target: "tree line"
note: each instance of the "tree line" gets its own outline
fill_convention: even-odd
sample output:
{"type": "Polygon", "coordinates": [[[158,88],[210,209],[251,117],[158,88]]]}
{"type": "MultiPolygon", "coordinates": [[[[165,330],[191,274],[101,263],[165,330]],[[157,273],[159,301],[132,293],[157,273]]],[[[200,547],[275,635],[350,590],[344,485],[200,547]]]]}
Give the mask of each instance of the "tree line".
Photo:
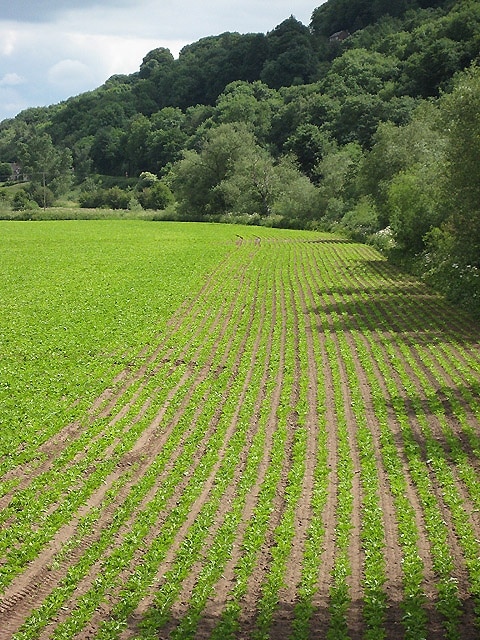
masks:
{"type": "Polygon", "coordinates": [[[378,246],[396,261],[434,283],[452,299],[479,312],[480,226],[478,164],[480,148],[480,78],[478,66],[480,35],[480,4],[474,0],[447,1],[409,0],[330,0],[314,10],[308,28],[292,16],[266,34],[227,33],[208,37],[184,48],[176,60],[166,48],[147,53],[137,74],[111,77],[102,87],[47,108],[30,109],[0,124],[0,161],[20,163],[30,185],[15,196],[19,208],[34,202],[51,205],[60,194],[73,190],[81,205],[166,210],[163,216],[187,220],[220,220],[293,227],[337,230],[378,246]],[[342,40],[330,37],[338,30],[349,36],[342,40]]]}

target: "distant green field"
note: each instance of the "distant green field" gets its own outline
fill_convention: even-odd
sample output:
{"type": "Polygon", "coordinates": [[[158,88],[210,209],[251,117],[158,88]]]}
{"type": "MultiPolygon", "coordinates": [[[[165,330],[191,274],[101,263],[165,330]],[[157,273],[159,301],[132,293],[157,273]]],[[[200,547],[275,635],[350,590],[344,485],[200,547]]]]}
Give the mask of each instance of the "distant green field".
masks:
{"type": "MultiPolygon", "coordinates": [[[[29,441],[37,437],[46,420],[62,419],[73,403],[87,402],[114,377],[115,372],[124,368],[134,354],[160,331],[173,311],[187,298],[200,288],[207,274],[232,250],[239,235],[254,237],[255,229],[221,225],[112,220],[88,221],[0,222],[0,427],[0,452],[15,448],[11,438],[29,441]],[[12,424],[15,432],[4,441],[1,436],[11,431],[12,424]]],[[[264,235],[287,237],[300,234],[265,230],[264,235]]]]}

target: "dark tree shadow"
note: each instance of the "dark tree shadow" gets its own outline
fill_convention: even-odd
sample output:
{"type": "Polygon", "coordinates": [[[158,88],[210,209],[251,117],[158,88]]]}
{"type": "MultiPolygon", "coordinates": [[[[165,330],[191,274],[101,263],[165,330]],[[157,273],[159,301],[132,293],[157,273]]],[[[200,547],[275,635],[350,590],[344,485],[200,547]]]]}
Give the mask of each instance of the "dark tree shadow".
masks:
{"type": "MultiPolygon", "coordinates": [[[[291,640],[295,627],[295,604],[281,602],[276,609],[273,621],[267,636],[271,640],[291,640]]],[[[402,622],[405,618],[405,612],[401,603],[387,600],[385,613],[382,626],[385,632],[384,636],[385,640],[403,640],[405,636],[405,627],[402,622]]],[[[324,640],[334,624],[327,607],[314,607],[307,624],[302,626],[312,640],[324,640]]],[[[338,636],[347,637],[351,640],[363,640],[366,636],[367,627],[364,618],[364,603],[360,601],[351,602],[348,614],[349,623],[345,629],[348,636],[338,636]]],[[[446,640],[447,633],[440,614],[436,611],[433,603],[426,601],[424,609],[427,631],[426,640],[446,640]]],[[[462,603],[462,616],[460,622],[462,640],[478,640],[480,628],[476,626],[473,601],[469,599],[462,603]]],[[[257,630],[257,611],[243,613],[237,623],[233,636],[238,640],[249,640],[254,637],[257,630]]],[[[206,612],[200,617],[192,635],[197,640],[208,640],[221,621],[221,614],[213,615],[206,612]]],[[[158,640],[168,640],[174,637],[179,638],[177,628],[184,619],[173,616],[164,626],[155,630],[155,634],[158,640]]],[[[128,623],[128,630],[141,638],[142,619],[131,619],[128,623]]],[[[419,638],[425,637],[419,632],[419,638]]],[[[337,626],[336,631],[341,631],[337,626]]]]}
{"type": "Polygon", "coordinates": [[[383,260],[372,260],[355,263],[347,269],[348,273],[339,273],[338,283],[318,287],[315,293],[319,302],[313,310],[321,316],[330,316],[333,328],[340,331],[350,330],[387,332],[407,337],[415,344],[419,343],[426,344],[450,341],[458,342],[462,344],[478,344],[480,340],[480,327],[471,316],[457,309],[429,288],[416,280],[404,275],[383,260]],[[347,283],[353,279],[353,284],[347,283]]]}

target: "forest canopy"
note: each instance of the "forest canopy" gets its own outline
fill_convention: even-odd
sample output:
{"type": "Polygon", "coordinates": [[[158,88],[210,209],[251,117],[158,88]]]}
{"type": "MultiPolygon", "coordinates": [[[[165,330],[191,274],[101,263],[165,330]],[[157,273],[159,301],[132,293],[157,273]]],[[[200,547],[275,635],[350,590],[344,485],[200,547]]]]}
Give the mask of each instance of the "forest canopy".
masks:
{"type": "Polygon", "coordinates": [[[480,314],[480,184],[479,175],[480,139],[480,4],[475,0],[331,0],[314,9],[308,27],[291,16],[265,34],[226,33],[208,36],[183,48],[177,60],[165,47],[147,52],[137,73],[113,76],[99,88],[50,107],[29,109],[0,124],[0,178],[6,182],[0,193],[2,207],[28,215],[33,208],[49,206],[67,197],[84,207],[104,207],[159,211],[158,217],[189,220],[225,220],[290,227],[334,230],[374,244],[398,263],[427,279],[451,298],[480,314]],[[24,188],[11,190],[9,184],[25,180],[24,188]]]}

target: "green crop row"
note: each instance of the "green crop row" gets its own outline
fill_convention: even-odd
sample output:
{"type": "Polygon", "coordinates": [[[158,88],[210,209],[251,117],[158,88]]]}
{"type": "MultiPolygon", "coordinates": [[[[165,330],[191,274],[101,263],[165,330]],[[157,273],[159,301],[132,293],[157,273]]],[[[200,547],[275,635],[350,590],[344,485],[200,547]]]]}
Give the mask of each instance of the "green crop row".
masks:
{"type": "MultiPolygon", "coordinates": [[[[37,478],[26,490],[15,495],[5,513],[5,518],[11,519],[11,512],[18,512],[15,523],[3,531],[3,540],[4,548],[12,547],[7,557],[10,561],[1,567],[2,580],[5,585],[33,558],[67,519],[68,514],[72,514],[105,479],[123,455],[133,447],[145,425],[149,423],[158,409],[153,404],[149,411],[143,411],[145,396],[138,398],[130,407],[130,411],[114,424],[106,419],[98,421],[94,425],[96,429],[104,432],[103,438],[95,439],[92,430],[72,443],[65,453],[56,460],[53,469],[37,478]],[[34,521],[52,505],[59,501],[62,495],[62,504],[42,518],[42,528],[35,530],[27,530],[28,523],[34,521]],[[78,478],[83,478],[84,472],[94,466],[95,470],[82,485],[78,487],[78,478]],[[114,441],[118,443],[108,456],[103,453],[114,441]],[[135,418],[131,427],[132,419],[139,411],[142,417],[141,421],[135,418]],[[79,452],[87,453],[80,460],[76,457],[79,452]],[[67,462],[72,462],[68,469],[63,465],[67,462]],[[16,546],[12,546],[12,541],[16,541],[16,546]],[[70,491],[75,485],[75,492],[70,491]],[[91,440],[90,447],[87,439],[91,440]]],[[[200,349],[194,345],[190,357],[200,359],[203,353],[209,353],[216,338],[216,333],[209,327],[205,337],[203,335],[200,349]]],[[[149,379],[150,389],[146,390],[146,397],[150,398],[159,381],[152,375],[149,379]]],[[[165,415],[166,421],[176,409],[173,399],[165,415]]],[[[179,371],[169,377],[170,384],[182,375],[181,367],[179,371]]],[[[234,333],[233,325],[229,330],[234,333]]],[[[190,384],[196,379],[191,377],[190,384]]],[[[201,390],[196,393],[201,397],[201,390]]]]}
{"type": "MultiPolygon", "coordinates": [[[[222,407],[222,420],[234,422],[238,427],[215,477],[212,493],[190,528],[176,555],[171,568],[163,577],[161,586],[155,596],[155,606],[145,620],[143,627],[145,637],[149,637],[150,629],[154,635],[156,629],[168,619],[170,609],[177,596],[182,583],[203,548],[216,509],[231,480],[240,451],[244,445],[245,434],[248,424],[248,418],[253,408],[252,402],[260,379],[262,360],[250,361],[246,358],[243,367],[236,372],[236,385],[239,389],[238,393],[229,394],[227,403],[222,407]],[[241,401],[239,410],[239,397],[241,401]]],[[[232,507],[225,519],[224,525],[220,526],[208,555],[209,559],[192,594],[191,608],[194,602],[200,607],[208,592],[213,572],[221,571],[222,562],[226,561],[229,536],[234,533],[236,523],[259,461],[259,452],[264,436],[259,432],[258,439],[253,443],[232,507]]],[[[113,638],[112,628],[123,620],[137,603],[144,589],[152,579],[161,556],[154,544],[144,559],[142,576],[144,581],[139,580],[135,585],[127,582],[118,605],[115,609],[113,620],[102,625],[98,638],[113,638]],[[149,569],[145,567],[149,565],[148,558],[153,558],[149,569]]],[[[256,343],[264,342],[266,328],[264,314],[256,322],[256,330],[249,333],[246,354],[249,354],[253,339],[257,333],[256,343]]],[[[259,348],[258,354],[263,353],[263,349],[259,348]]],[[[192,624],[192,614],[188,618],[192,624]]]]}
{"type": "MultiPolygon", "coordinates": [[[[102,590],[112,583],[113,577],[129,560],[134,549],[148,530],[148,523],[153,524],[161,504],[165,505],[167,499],[191,464],[192,454],[197,448],[211,417],[216,409],[215,396],[209,407],[210,417],[203,416],[203,420],[196,419],[200,427],[190,435],[184,443],[182,452],[176,464],[175,473],[171,471],[164,483],[146,509],[138,513],[141,502],[156,481],[157,476],[172,454],[176,452],[182,435],[189,432],[184,428],[191,423],[196,406],[195,399],[201,400],[207,388],[213,394],[215,374],[211,374],[196,390],[191,398],[190,411],[182,412],[182,420],[177,422],[171,436],[157,459],[152,462],[146,474],[133,487],[127,499],[118,509],[112,520],[110,527],[103,530],[100,544],[92,546],[80,561],[80,571],[74,572],[76,579],[81,579],[97,559],[104,555],[110,542],[118,533],[122,525],[134,514],[137,519],[133,529],[128,532],[124,544],[115,550],[104,564],[102,575],[82,599],[80,605],[70,617],[69,621],[58,627],[57,637],[67,637],[73,628],[78,628],[88,620],[87,611],[91,611],[102,596],[102,590]]],[[[50,600],[55,599],[57,607],[63,605],[64,599],[58,596],[58,589],[51,594],[44,605],[49,616],[53,615],[50,600]]],[[[215,336],[214,331],[202,345],[201,349],[211,351],[215,336]]],[[[68,597],[75,587],[74,579],[69,579],[70,590],[61,590],[62,596],[68,597]]],[[[136,442],[142,430],[129,429],[128,435],[135,434],[132,439],[132,445],[136,442]]],[[[192,495],[197,495],[198,485],[191,480],[192,495]]],[[[205,457],[199,466],[200,474],[205,473],[205,457]]],[[[173,520],[176,526],[182,525],[176,511],[173,520]]],[[[222,443],[218,432],[215,436],[218,447],[222,443]]],[[[233,325],[230,325],[230,332],[237,337],[233,325]]],[[[236,354],[235,350],[231,350],[230,358],[236,354]]],[[[40,617],[34,614],[35,621],[40,617]]],[[[229,350],[231,345],[228,340],[229,350]]],[[[41,618],[45,620],[45,614],[41,618]]]]}
{"type": "Polygon", "coordinates": [[[37,227],[42,245],[23,277],[20,267],[34,244],[25,226],[8,230],[3,292],[9,301],[0,324],[0,347],[7,363],[0,366],[0,400],[10,395],[0,419],[0,531],[0,586],[11,595],[35,561],[51,574],[32,596],[32,608],[12,640],[93,638],[115,640],[136,634],[137,640],[152,640],[163,635],[179,640],[201,636],[225,640],[247,634],[254,640],[269,640],[279,629],[292,640],[306,640],[314,635],[341,640],[360,634],[367,640],[385,640],[394,624],[407,640],[427,638],[435,623],[448,640],[460,640],[464,626],[480,622],[480,544],[478,540],[479,383],[478,347],[473,326],[411,278],[404,278],[369,248],[313,234],[272,230],[161,224],[157,227],[107,222],[37,227]],[[60,548],[56,546],[62,532],[70,532],[60,548]],[[134,632],[126,630],[143,613],[134,632]],[[43,365],[46,380],[35,379],[43,365]],[[20,307],[33,309],[30,320],[20,307]],[[78,362],[71,361],[77,341],[78,362]]]}
{"type": "Polygon", "coordinates": [[[282,390],[282,396],[277,414],[278,430],[285,431],[285,438],[289,442],[290,457],[283,495],[282,513],[279,521],[272,533],[272,544],[270,550],[271,559],[268,571],[263,582],[257,605],[256,628],[252,635],[255,640],[262,640],[269,637],[269,631],[278,605],[280,589],[285,586],[285,576],[288,560],[291,554],[295,531],[296,510],[302,494],[305,471],[305,463],[307,451],[307,433],[305,424],[306,404],[306,393],[305,378],[301,370],[303,359],[299,362],[304,333],[304,327],[299,325],[299,314],[291,274],[292,257],[290,253],[284,264],[284,273],[282,284],[284,295],[284,309],[283,314],[286,338],[284,367],[285,373],[282,390]]]}
{"type": "MultiPolygon", "coordinates": [[[[411,474],[423,503],[425,522],[431,543],[431,551],[434,567],[439,576],[439,597],[438,606],[444,617],[448,637],[459,637],[458,621],[460,616],[458,595],[455,580],[452,575],[452,565],[449,547],[448,532],[445,527],[443,515],[434,497],[434,492],[429,480],[429,471],[425,463],[421,463],[421,454],[410,430],[406,408],[396,398],[398,393],[393,382],[394,378],[384,370],[385,378],[390,389],[391,398],[395,403],[397,415],[402,424],[402,430],[411,474]]],[[[408,398],[417,397],[411,382],[411,374],[406,374],[401,366],[402,360],[394,347],[396,340],[385,341],[384,346],[390,357],[386,361],[396,362],[396,370],[399,374],[403,389],[408,391],[408,398]]],[[[416,418],[421,422],[423,435],[427,437],[427,457],[437,460],[439,456],[444,459],[441,447],[429,436],[424,410],[419,401],[413,401],[416,418]]],[[[410,351],[404,341],[398,348],[406,362],[422,377],[410,351]]],[[[469,542],[466,549],[467,562],[470,566],[474,561],[473,555],[476,549],[469,542]]],[[[379,355],[377,363],[380,368],[385,360],[384,355],[379,355]]],[[[474,583],[471,590],[476,593],[477,589],[474,583]]],[[[457,498],[456,504],[461,509],[461,503],[457,498]]],[[[445,466],[442,471],[450,473],[445,466]]],[[[471,542],[471,533],[466,536],[471,542]]],[[[361,360],[363,364],[367,358],[363,357],[361,360]]],[[[450,491],[454,487],[450,481],[450,491]]],[[[463,516],[464,530],[466,525],[463,516]]],[[[370,385],[373,389],[373,380],[370,385]]]]}
{"type": "Polygon", "coordinates": [[[98,221],[92,222],[72,221],[26,225],[19,223],[2,223],[1,263],[2,267],[0,337],[2,360],[0,367],[0,398],[2,406],[0,437],[0,463],[24,459],[61,427],[66,419],[80,416],[91,398],[102,391],[113,370],[119,372],[137,349],[151,339],[158,326],[183,299],[186,288],[197,285],[222,255],[229,251],[229,244],[207,243],[212,238],[211,229],[200,226],[195,231],[161,224],[153,227],[141,222],[98,221]],[[182,258],[186,249],[195,267],[191,269],[182,258]]]}

